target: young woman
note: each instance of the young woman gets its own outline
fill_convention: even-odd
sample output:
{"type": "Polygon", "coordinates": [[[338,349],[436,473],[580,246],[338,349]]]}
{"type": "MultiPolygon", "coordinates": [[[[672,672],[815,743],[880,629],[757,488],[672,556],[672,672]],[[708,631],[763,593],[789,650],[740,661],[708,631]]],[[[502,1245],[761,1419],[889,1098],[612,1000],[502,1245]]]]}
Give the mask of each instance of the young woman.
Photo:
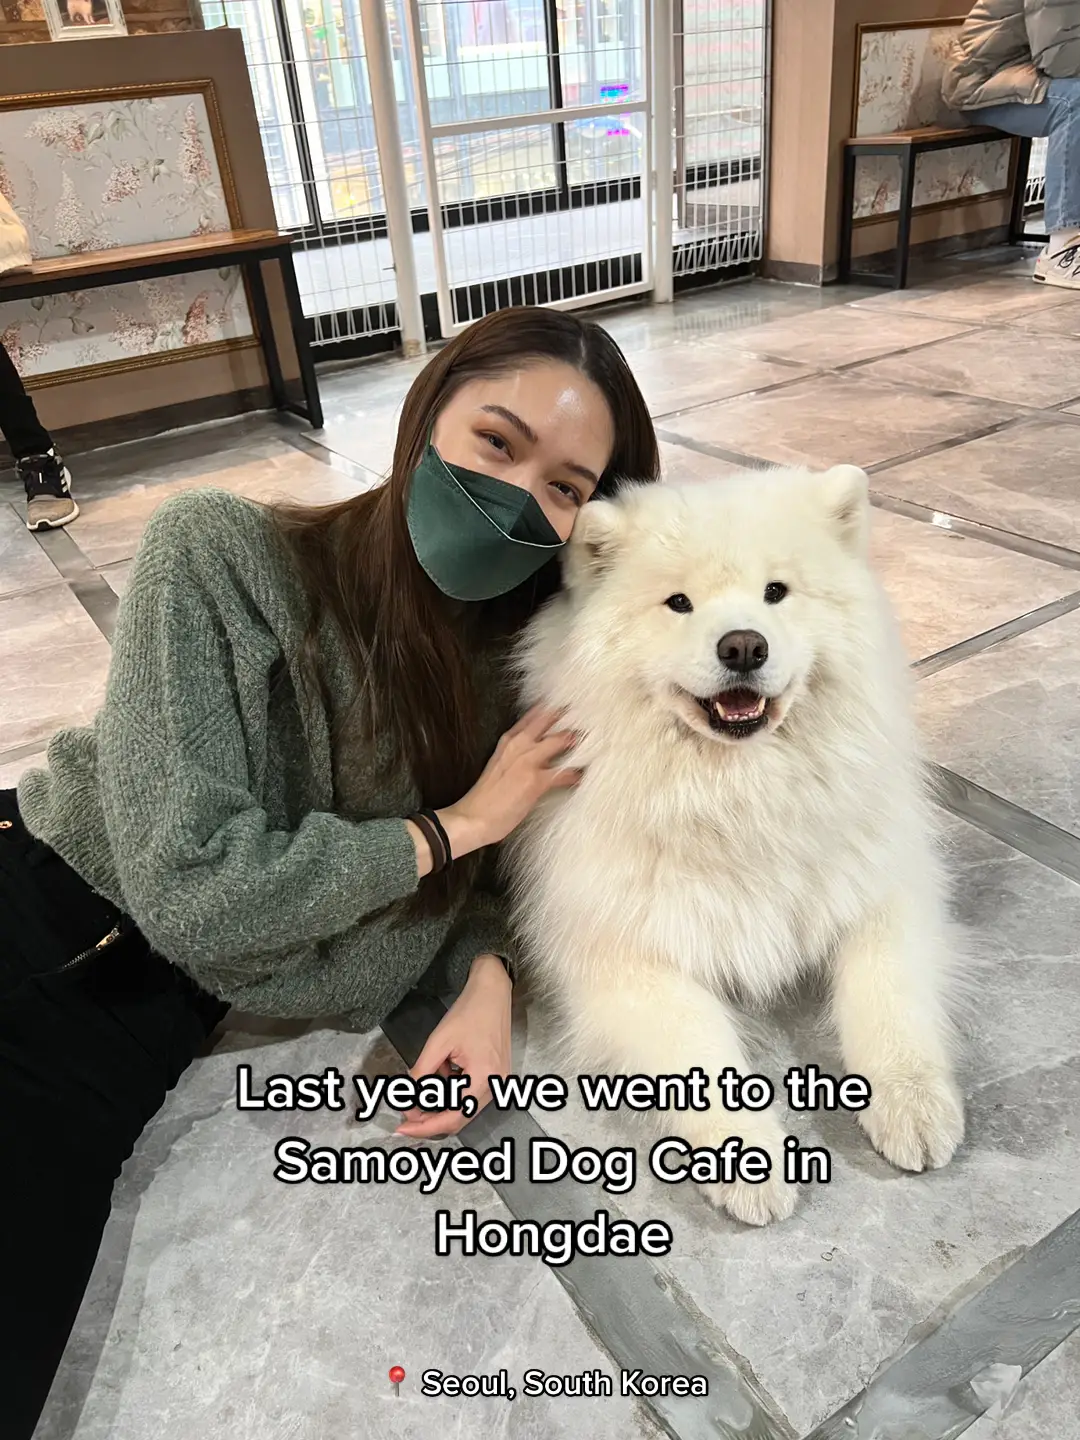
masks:
{"type": "MultiPolygon", "coordinates": [[[[656,479],[659,454],[645,403],[616,344],[596,325],[557,311],[503,310],[475,324],[436,355],[408,392],[388,483],[331,508],[263,507],[211,488],[165,501],[147,527],[119,613],[105,704],[93,727],[61,731],[50,744],[47,764],[0,797],[0,1151],[8,1160],[0,1250],[5,1325],[5,1440],[31,1435],[74,1320],[108,1216],[113,1183],[140,1133],[230,1005],[273,1016],[346,1015],[354,1026],[376,1026],[415,985],[458,994],[412,1072],[465,1070],[480,1104],[490,1097],[481,1077],[509,1070],[511,945],[490,852],[552,787],[574,783],[574,770],[552,766],[573,741],[547,712],[514,719],[502,662],[516,632],[558,583],[558,557],[582,506],[622,476],[656,479]]],[[[453,1132],[463,1119],[409,1116],[399,1132],[416,1137],[453,1132]]]]}
{"type": "Polygon", "coordinates": [[[1024,137],[1048,137],[1045,180],[1045,226],[1050,238],[1036,260],[1032,279],[1063,288],[1080,288],[1080,154],[1076,148],[1080,132],[1080,0],[976,0],[953,42],[951,56],[943,78],[942,96],[949,107],[968,113],[972,121],[1024,137]]]}

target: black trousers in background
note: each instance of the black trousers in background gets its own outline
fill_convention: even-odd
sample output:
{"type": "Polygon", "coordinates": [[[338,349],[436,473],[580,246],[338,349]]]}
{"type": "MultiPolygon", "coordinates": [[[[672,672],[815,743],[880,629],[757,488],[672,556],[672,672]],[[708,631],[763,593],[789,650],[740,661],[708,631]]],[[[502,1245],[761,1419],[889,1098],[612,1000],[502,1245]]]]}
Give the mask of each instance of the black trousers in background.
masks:
{"type": "Polygon", "coordinates": [[[0,791],[0,1335],[0,1440],[29,1440],[48,1394],[96,1258],[116,1178],[144,1128],[228,1008],[153,951],[139,931],[92,890],[52,850],[29,835],[19,819],[15,791],[0,791]],[[58,968],[107,935],[120,918],[127,929],[120,940],[82,964],[58,974],[58,968]]]}
{"type": "Polygon", "coordinates": [[[0,343],[0,430],[17,461],[28,456],[47,453],[52,446],[52,438],[39,421],[33,402],[4,346],[0,343]]]}

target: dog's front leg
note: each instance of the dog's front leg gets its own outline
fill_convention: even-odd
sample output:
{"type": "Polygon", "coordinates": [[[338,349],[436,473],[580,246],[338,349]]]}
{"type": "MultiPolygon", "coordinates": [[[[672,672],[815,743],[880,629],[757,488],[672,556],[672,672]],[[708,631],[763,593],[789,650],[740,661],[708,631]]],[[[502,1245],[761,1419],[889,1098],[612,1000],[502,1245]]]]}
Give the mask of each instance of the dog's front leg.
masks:
{"type": "Polygon", "coordinates": [[[833,982],[833,1014],[847,1071],[865,1076],[872,1090],[869,1107],[858,1115],[875,1148],[899,1168],[915,1171],[946,1165],[964,1136],[963,1101],[953,1075],[951,1056],[953,1030],[943,998],[951,958],[943,935],[910,905],[900,900],[870,916],[841,946],[836,958],[833,982]]]}
{"type": "Polygon", "coordinates": [[[674,972],[642,970],[628,964],[614,987],[580,980],[568,998],[577,1054],[600,1058],[618,1074],[686,1074],[695,1066],[701,1066],[709,1080],[710,1110],[658,1113],[667,1133],[686,1139],[693,1147],[720,1147],[730,1136],[740,1136],[744,1148],[760,1147],[770,1155],[770,1176],[759,1182],[737,1180],[730,1184],[701,1184],[707,1198],[745,1223],[762,1225],[793,1213],[797,1188],[783,1180],[783,1130],[770,1111],[727,1111],[722,1104],[716,1077],[729,1065],[742,1075],[749,1073],[731,1013],[722,1001],[695,981],[674,972]]]}

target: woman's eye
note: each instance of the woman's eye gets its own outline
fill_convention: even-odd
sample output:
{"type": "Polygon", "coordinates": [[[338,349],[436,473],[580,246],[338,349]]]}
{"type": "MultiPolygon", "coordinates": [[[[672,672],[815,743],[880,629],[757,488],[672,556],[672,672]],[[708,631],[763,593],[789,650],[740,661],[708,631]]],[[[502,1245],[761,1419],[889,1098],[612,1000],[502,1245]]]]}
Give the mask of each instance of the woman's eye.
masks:
{"type": "Polygon", "coordinates": [[[688,596],[682,593],[677,593],[667,598],[665,605],[676,613],[690,613],[693,608],[692,603],[688,596]]]}
{"type": "Polygon", "coordinates": [[[781,602],[788,593],[788,589],[787,585],[781,582],[771,582],[765,586],[764,595],[764,599],[767,604],[777,604],[781,602]]]}
{"type": "Polygon", "coordinates": [[[573,486],[565,482],[553,482],[553,487],[576,505],[582,504],[582,498],[578,490],[573,486]]]}
{"type": "Polygon", "coordinates": [[[482,438],[489,442],[493,448],[500,450],[504,453],[508,453],[508,447],[504,439],[499,435],[492,433],[484,433],[482,438]]]}

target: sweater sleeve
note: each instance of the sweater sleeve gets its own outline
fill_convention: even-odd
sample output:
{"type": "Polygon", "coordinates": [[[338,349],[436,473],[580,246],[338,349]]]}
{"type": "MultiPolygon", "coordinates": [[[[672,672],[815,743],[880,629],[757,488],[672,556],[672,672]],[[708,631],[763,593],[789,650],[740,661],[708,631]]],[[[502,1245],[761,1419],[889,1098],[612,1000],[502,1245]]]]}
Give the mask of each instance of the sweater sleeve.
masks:
{"type": "Polygon", "coordinates": [[[517,961],[505,900],[492,866],[485,865],[478,884],[462,907],[435,956],[388,925],[361,922],[340,935],[231,968],[215,961],[213,977],[203,976],[203,982],[245,1011],[285,1018],[343,1014],[355,1028],[367,1030],[382,1022],[412,988],[448,998],[461,993],[475,957],[489,952],[517,961]]]}
{"type": "Polygon", "coordinates": [[[97,722],[100,787],[107,831],[127,909],[158,952],[197,975],[211,956],[215,966],[325,941],[416,890],[419,883],[413,844],[403,818],[355,823],[331,813],[308,813],[292,831],[274,830],[255,796],[254,773],[262,760],[244,722],[265,697],[272,636],[255,621],[253,602],[230,576],[225,535],[210,546],[204,532],[219,517],[192,509],[183,496],[160,507],[148,526],[119,612],[105,703],[97,722]]]}

